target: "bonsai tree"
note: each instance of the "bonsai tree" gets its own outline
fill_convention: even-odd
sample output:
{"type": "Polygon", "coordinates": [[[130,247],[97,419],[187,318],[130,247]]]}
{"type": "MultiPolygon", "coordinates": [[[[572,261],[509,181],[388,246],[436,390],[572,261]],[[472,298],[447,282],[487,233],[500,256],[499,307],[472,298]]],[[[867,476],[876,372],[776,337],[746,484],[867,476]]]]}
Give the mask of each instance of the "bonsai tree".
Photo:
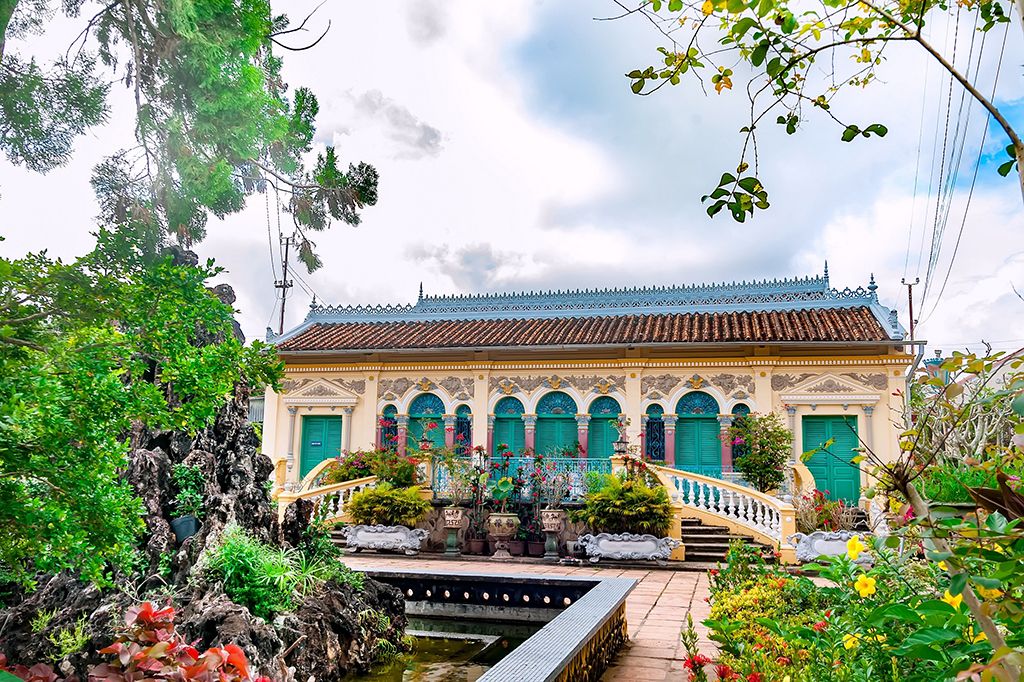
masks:
{"type": "Polygon", "coordinates": [[[793,437],[777,414],[771,413],[762,415],[752,413],[736,419],[729,432],[736,456],[735,465],[749,483],[761,492],[765,492],[776,489],[785,479],[784,469],[791,451],[793,437]]]}
{"type": "Polygon", "coordinates": [[[350,516],[357,524],[366,525],[405,526],[411,527],[424,518],[431,507],[430,503],[420,496],[418,487],[396,488],[387,483],[381,483],[376,486],[365,489],[353,495],[346,508],[350,516]]]}

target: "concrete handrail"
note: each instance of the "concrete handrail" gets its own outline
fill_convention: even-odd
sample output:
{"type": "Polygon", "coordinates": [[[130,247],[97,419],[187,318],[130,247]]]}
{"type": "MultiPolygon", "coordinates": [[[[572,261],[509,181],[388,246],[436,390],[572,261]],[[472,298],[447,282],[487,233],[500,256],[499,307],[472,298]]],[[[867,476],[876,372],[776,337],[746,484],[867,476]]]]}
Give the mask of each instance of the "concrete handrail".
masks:
{"type": "Polygon", "coordinates": [[[279,518],[283,519],[285,510],[289,504],[299,499],[314,503],[314,518],[329,523],[345,520],[346,512],[345,508],[352,496],[361,491],[374,486],[377,481],[376,475],[361,478],[295,492],[284,492],[278,495],[279,511],[279,518]]]}

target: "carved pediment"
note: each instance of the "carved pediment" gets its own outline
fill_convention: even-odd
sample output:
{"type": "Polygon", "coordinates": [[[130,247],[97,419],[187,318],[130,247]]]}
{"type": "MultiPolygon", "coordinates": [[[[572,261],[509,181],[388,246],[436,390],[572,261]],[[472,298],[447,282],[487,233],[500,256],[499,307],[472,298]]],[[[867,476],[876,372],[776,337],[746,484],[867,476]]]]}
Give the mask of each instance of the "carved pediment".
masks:
{"type": "Polygon", "coordinates": [[[355,388],[365,389],[365,381],[355,381],[320,379],[307,380],[302,380],[295,388],[285,393],[285,402],[291,404],[335,404],[352,405],[358,401],[358,393],[355,388]]]}
{"type": "Polygon", "coordinates": [[[810,375],[789,389],[782,392],[781,397],[785,402],[794,403],[816,403],[820,402],[865,404],[877,402],[882,397],[876,390],[868,388],[844,376],[838,376],[831,373],[821,375],[810,375]]]}

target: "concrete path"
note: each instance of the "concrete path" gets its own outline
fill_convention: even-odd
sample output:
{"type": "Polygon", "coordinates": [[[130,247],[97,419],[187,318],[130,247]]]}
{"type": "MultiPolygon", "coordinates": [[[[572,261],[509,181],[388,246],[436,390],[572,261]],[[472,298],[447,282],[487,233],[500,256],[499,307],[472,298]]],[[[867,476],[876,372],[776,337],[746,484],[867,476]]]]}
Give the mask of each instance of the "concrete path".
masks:
{"type": "Polygon", "coordinates": [[[707,637],[707,630],[701,623],[708,615],[708,577],[706,573],[660,570],[601,568],[485,561],[455,561],[433,560],[422,557],[415,560],[366,555],[345,557],[344,562],[355,570],[395,570],[412,569],[445,572],[478,572],[498,575],[514,573],[545,575],[626,577],[638,580],[638,584],[626,600],[626,616],[631,642],[620,654],[603,679],[608,682],[641,682],[678,681],[687,679],[681,663],[687,656],[679,638],[689,612],[699,635],[701,652],[713,658],[718,654],[715,646],[707,637]]]}

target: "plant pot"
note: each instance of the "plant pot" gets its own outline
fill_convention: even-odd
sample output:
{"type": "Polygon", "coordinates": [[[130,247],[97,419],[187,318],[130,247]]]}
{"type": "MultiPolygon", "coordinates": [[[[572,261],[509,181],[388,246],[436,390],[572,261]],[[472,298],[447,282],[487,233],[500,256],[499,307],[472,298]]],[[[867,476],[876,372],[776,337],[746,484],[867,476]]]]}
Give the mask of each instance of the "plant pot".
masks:
{"type": "Polygon", "coordinates": [[[939,520],[955,518],[963,519],[966,521],[972,520],[976,521],[978,520],[969,518],[977,514],[977,505],[974,503],[928,501],[931,517],[935,520],[939,520]]]}
{"type": "Polygon", "coordinates": [[[566,514],[565,510],[557,509],[541,509],[540,516],[543,532],[549,532],[556,533],[561,530],[566,514]]]}
{"type": "Polygon", "coordinates": [[[542,541],[534,541],[532,540],[527,542],[527,551],[529,556],[534,557],[542,557],[545,553],[545,543],[542,541]]]}
{"type": "Polygon", "coordinates": [[[508,543],[508,550],[511,555],[516,556],[522,556],[526,551],[526,543],[521,540],[510,540],[508,543]]]}
{"type": "Polygon", "coordinates": [[[186,515],[171,520],[170,524],[176,540],[179,545],[184,542],[187,538],[191,537],[197,533],[200,526],[199,520],[193,515],[186,515]]]}
{"type": "Polygon", "coordinates": [[[446,529],[457,529],[461,528],[464,519],[467,511],[464,507],[446,507],[442,509],[443,517],[443,522],[446,529]]]}
{"type": "Polygon", "coordinates": [[[466,540],[466,545],[467,553],[473,555],[481,555],[485,552],[487,541],[482,538],[478,538],[474,539],[466,540]]]}
{"type": "Polygon", "coordinates": [[[518,514],[495,512],[490,514],[487,520],[487,527],[495,542],[494,559],[505,560],[512,558],[508,550],[508,543],[516,533],[520,525],[518,514]]]}

